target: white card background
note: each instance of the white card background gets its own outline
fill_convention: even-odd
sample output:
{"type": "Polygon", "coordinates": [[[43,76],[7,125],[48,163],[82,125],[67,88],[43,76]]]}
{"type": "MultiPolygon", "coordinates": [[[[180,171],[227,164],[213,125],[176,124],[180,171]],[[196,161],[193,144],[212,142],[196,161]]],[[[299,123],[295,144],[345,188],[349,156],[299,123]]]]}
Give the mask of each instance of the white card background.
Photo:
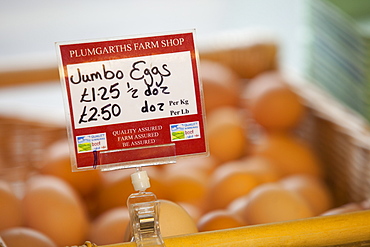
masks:
{"type": "Polygon", "coordinates": [[[75,128],[75,129],[99,126],[110,124],[121,123],[196,114],[197,112],[193,75],[190,51],[173,53],[96,62],[67,65],[67,69],[69,81],[75,128]],[[153,85],[150,90],[153,93],[154,88],[158,90],[156,95],[145,95],[145,91],[148,87],[144,80],[149,84],[151,83],[151,75],[153,79],[153,85]],[[161,81],[161,76],[163,80],[159,88],[155,83],[161,81]],[[148,112],[142,112],[142,109],[146,104],[148,112]],[[103,79],[98,78],[97,73],[98,71],[103,79]],[[88,79],[91,81],[85,82],[80,78],[88,79]],[[104,78],[104,69],[106,73],[108,79],[104,78]],[[142,78],[136,80],[131,77],[142,78]],[[161,73],[168,76],[162,76],[158,73],[161,73]],[[166,87],[164,91],[161,88],[166,87]]]}

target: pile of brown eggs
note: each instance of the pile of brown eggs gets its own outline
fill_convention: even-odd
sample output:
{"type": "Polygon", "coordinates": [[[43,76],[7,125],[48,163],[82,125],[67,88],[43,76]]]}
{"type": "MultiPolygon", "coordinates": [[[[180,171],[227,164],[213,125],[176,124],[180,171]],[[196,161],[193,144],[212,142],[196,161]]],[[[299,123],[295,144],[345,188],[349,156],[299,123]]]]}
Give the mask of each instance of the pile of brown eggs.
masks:
{"type": "MultiPolygon", "coordinates": [[[[200,231],[206,231],[291,220],[333,213],[334,202],[330,189],[325,182],[325,174],[319,161],[309,144],[298,138],[295,131],[306,114],[306,108],[300,97],[291,89],[279,72],[275,70],[261,73],[249,80],[243,80],[231,69],[219,63],[201,60],[200,69],[204,92],[207,126],[207,135],[210,153],[209,157],[202,157],[179,159],[176,164],[148,167],[144,168],[150,177],[151,187],[148,191],[153,191],[166,207],[162,212],[175,211],[160,222],[163,236],[200,231]],[[187,214],[182,217],[178,210],[185,210],[187,214]]],[[[105,172],[97,170],[72,173],[67,140],[63,140],[50,147],[35,176],[26,181],[22,195],[16,195],[9,184],[0,180],[0,235],[9,247],[28,246],[60,247],[83,244],[87,240],[102,245],[123,242],[129,221],[129,216],[125,201],[134,192],[130,176],[134,171],[130,169],[105,172]]]]}

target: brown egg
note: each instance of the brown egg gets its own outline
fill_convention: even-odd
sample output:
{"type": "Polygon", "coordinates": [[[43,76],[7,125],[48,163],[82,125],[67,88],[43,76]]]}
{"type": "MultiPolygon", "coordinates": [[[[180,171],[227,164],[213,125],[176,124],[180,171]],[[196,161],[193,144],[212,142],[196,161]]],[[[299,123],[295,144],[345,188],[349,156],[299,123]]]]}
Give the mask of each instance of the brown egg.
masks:
{"type": "Polygon", "coordinates": [[[221,209],[225,208],[234,200],[239,197],[247,194],[253,189],[260,183],[259,179],[252,173],[237,164],[239,162],[229,162],[222,165],[217,168],[214,173],[210,179],[209,186],[209,191],[207,197],[208,210],[221,209]]]}
{"type": "Polygon", "coordinates": [[[298,174],[300,175],[295,175],[284,178],[279,182],[286,189],[295,192],[303,197],[311,207],[311,208],[315,215],[319,215],[333,207],[334,203],[333,197],[328,187],[323,180],[317,177],[303,174],[298,174]]]}
{"type": "Polygon", "coordinates": [[[249,224],[260,224],[269,223],[292,220],[305,218],[315,216],[307,203],[298,195],[285,189],[280,185],[276,183],[265,183],[252,190],[249,196],[249,201],[245,207],[244,218],[249,224]]]}
{"type": "Polygon", "coordinates": [[[251,117],[268,131],[285,130],[291,129],[297,126],[301,121],[305,111],[305,107],[302,102],[302,100],[288,85],[284,80],[284,78],[277,72],[271,72],[267,73],[263,73],[251,81],[246,87],[243,92],[243,96],[246,100],[247,104],[247,110],[251,113],[251,117]]]}
{"type": "Polygon", "coordinates": [[[51,238],[58,246],[62,246],[80,244],[84,243],[88,229],[89,223],[86,210],[81,199],[73,188],[63,180],[53,176],[40,175],[32,177],[27,183],[25,194],[23,201],[23,208],[27,226],[39,231],[51,238]]]}
{"type": "Polygon", "coordinates": [[[160,230],[163,237],[181,235],[194,233],[199,232],[197,228],[196,223],[193,219],[187,212],[187,211],[178,204],[168,200],[160,200],[159,220],[160,230]]]}
{"type": "Polygon", "coordinates": [[[98,245],[105,245],[123,242],[126,230],[127,227],[130,221],[130,218],[128,210],[126,207],[118,207],[113,209],[112,209],[105,212],[100,215],[92,222],[90,230],[88,236],[88,240],[98,245]]]}
{"type": "Polygon", "coordinates": [[[260,184],[270,182],[278,181],[281,177],[281,173],[277,170],[275,165],[273,165],[271,160],[264,157],[254,156],[248,155],[241,159],[227,162],[217,167],[214,172],[210,182],[209,201],[211,207],[219,207],[223,208],[239,197],[246,195],[254,188],[260,184]],[[216,198],[222,201],[222,206],[217,202],[212,201],[216,198]]]}
{"type": "Polygon", "coordinates": [[[203,86],[205,105],[206,111],[209,112],[220,107],[229,106],[237,106],[239,102],[240,86],[240,79],[232,70],[225,66],[219,63],[206,60],[201,60],[200,65],[200,73],[203,86]]]}
{"type": "Polygon", "coordinates": [[[23,217],[21,203],[20,199],[16,196],[8,182],[0,180],[0,231],[8,228],[15,227],[23,225],[23,217]]]}
{"type": "Polygon", "coordinates": [[[296,137],[292,134],[285,132],[271,132],[262,137],[255,145],[251,153],[254,155],[265,157],[273,161],[273,163],[280,172],[285,176],[296,174],[308,174],[316,176],[323,176],[323,169],[317,156],[307,143],[296,137]]]}
{"type": "Polygon", "coordinates": [[[0,233],[0,237],[2,238],[6,245],[6,247],[23,247],[27,246],[32,247],[57,247],[57,245],[46,235],[36,230],[30,228],[22,227],[13,227],[15,228],[10,228],[1,232],[0,233]]]}
{"type": "Polygon", "coordinates": [[[237,108],[228,107],[224,107],[213,111],[208,115],[207,122],[207,131],[209,144],[210,154],[221,162],[221,163],[240,158],[245,155],[249,147],[248,141],[246,137],[247,131],[244,125],[240,112],[237,108]]]}

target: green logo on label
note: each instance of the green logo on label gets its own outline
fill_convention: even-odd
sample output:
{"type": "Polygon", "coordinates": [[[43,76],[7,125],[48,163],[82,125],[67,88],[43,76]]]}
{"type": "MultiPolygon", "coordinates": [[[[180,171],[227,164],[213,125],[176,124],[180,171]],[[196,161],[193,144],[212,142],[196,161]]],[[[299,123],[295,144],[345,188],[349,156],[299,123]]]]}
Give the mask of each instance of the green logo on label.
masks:
{"type": "Polygon", "coordinates": [[[78,145],[78,152],[80,152],[91,151],[92,149],[91,143],[81,143],[79,144],[78,145]]]}
{"type": "Polygon", "coordinates": [[[172,132],[172,140],[176,140],[185,139],[185,132],[183,131],[175,131],[177,132],[172,132]]]}

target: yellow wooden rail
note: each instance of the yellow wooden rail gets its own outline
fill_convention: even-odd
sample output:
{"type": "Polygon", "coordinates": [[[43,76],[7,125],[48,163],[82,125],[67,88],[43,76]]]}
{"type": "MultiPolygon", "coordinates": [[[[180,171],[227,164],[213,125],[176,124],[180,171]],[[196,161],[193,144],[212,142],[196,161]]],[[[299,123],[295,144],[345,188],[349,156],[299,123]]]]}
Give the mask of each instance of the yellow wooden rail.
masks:
{"type": "MultiPolygon", "coordinates": [[[[207,246],[228,247],[232,247],[251,246],[255,247],[264,246],[293,246],[297,247],[314,246],[370,246],[370,215],[370,210],[338,215],[316,217],[300,220],[270,224],[243,227],[216,231],[204,232],[194,234],[164,238],[166,247],[203,247],[207,246]],[[359,244],[361,242],[367,242],[369,245],[359,244]]],[[[136,247],[136,243],[127,243],[116,244],[101,246],[99,247],[136,247]]]]}

